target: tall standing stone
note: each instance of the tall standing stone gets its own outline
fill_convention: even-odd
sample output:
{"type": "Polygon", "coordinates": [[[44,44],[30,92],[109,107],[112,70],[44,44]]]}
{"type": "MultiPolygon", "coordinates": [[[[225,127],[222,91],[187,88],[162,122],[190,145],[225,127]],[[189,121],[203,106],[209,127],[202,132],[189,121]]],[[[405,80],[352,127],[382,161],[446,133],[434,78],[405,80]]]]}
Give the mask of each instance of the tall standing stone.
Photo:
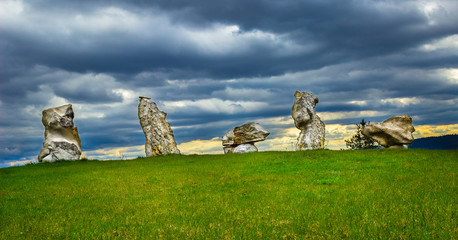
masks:
{"type": "Polygon", "coordinates": [[[373,123],[366,125],[362,131],[364,135],[373,139],[378,142],[381,146],[389,148],[408,148],[408,145],[412,143],[414,139],[412,134],[415,130],[412,124],[412,118],[407,115],[401,115],[389,118],[381,123],[373,123]]]}
{"type": "Polygon", "coordinates": [[[181,154],[177,147],[172,129],[170,125],[166,120],[166,113],[159,110],[156,104],[148,98],[140,96],[140,102],[138,106],[138,116],[146,139],[145,148],[146,157],[153,156],[172,154],[181,154]]]}
{"type": "Polygon", "coordinates": [[[297,128],[301,131],[297,139],[296,150],[306,150],[317,149],[322,148],[324,143],[325,137],[325,125],[320,119],[315,110],[316,105],[319,101],[317,97],[311,93],[295,91],[295,100],[292,109],[292,116],[294,120],[296,128],[297,128]]]}
{"type": "Polygon", "coordinates": [[[45,140],[42,148],[38,156],[38,162],[53,162],[57,160],[79,160],[82,153],[81,142],[78,133],[77,127],[75,127],[73,122],[74,114],[71,104],[61,106],[47,109],[42,112],[42,122],[45,128],[45,140]]]}

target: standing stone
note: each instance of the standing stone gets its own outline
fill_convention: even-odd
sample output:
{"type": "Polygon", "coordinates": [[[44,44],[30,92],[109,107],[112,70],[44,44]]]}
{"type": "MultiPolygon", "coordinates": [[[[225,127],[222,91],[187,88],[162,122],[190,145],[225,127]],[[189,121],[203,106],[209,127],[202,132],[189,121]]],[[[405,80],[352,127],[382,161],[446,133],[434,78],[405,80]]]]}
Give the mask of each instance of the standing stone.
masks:
{"type": "Polygon", "coordinates": [[[318,98],[311,93],[295,91],[295,100],[292,109],[292,116],[294,120],[296,128],[297,128],[301,131],[297,139],[296,150],[306,150],[317,149],[322,148],[324,143],[325,137],[325,125],[318,116],[315,111],[315,107],[318,102],[318,98]]]}
{"type": "Polygon", "coordinates": [[[75,127],[73,122],[74,114],[71,103],[58,107],[46,109],[42,113],[42,122],[45,128],[45,140],[42,148],[38,156],[38,162],[54,162],[57,160],[79,160],[82,153],[81,142],[78,133],[77,127],[75,127]]]}
{"type": "Polygon", "coordinates": [[[254,152],[259,151],[254,144],[255,142],[264,141],[270,132],[263,128],[260,124],[251,122],[240,126],[238,126],[233,129],[228,130],[222,138],[222,142],[223,148],[225,154],[232,153],[239,153],[254,152]]]}
{"type": "Polygon", "coordinates": [[[414,138],[412,134],[415,130],[412,124],[412,118],[407,115],[401,115],[399,116],[394,116],[386,120],[381,123],[373,123],[366,125],[362,131],[364,135],[373,139],[378,142],[381,146],[389,148],[408,148],[408,145],[412,143],[414,138]]]}
{"type": "Polygon", "coordinates": [[[148,98],[140,96],[140,102],[138,108],[138,116],[144,133],[146,138],[145,149],[146,157],[153,156],[172,154],[181,154],[176,144],[173,132],[168,122],[166,122],[166,113],[159,110],[156,104],[148,98]]]}

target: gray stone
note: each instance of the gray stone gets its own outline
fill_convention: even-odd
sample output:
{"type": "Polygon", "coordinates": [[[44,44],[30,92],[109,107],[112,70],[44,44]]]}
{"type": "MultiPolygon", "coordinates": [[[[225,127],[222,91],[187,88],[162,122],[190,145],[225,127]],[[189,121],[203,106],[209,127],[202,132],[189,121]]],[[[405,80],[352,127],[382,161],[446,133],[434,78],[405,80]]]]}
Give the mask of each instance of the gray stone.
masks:
{"type": "Polygon", "coordinates": [[[258,151],[257,147],[253,144],[255,143],[247,143],[239,145],[234,148],[232,153],[241,153],[256,152],[258,151]]]}
{"type": "Polygon", "coordinates": [[[366,125],[362,131],[364,135],[373,139],[378,142],[382,146],[388,148],[408,148],[408,145],[412,143],[414,139],[412,134],[415,130],[412,124],[412,118],[407,115],[401,115],[399,116],[394,116],[388,119],[381,123],[373,123],[366,125]]]}
{"type": "Polygon", "coordinates": [[[74,113],[71,104],[47,109],[42,112],[42,122],[45,128],[45,140],[42,148],[38,156],[38,162],[53,162],[57,160],[79,160],[82,153],[81,144],[77,129],[74,125],[73,121],[74,117],[74,113]]]}
{"type": "Polygon", "coordinates": [[[234,129],[230,129],[223,135],[222,140],[222,145],[225,146],[230,146],[235,145],[235,140],[234,129]]]}
{"type": "Polygon", "coordinates": [[[235,147],[233,146],[225,146],[223,147],[224,153],[224,154],[228,154],[233,153],[235,147]]]}
{"type": "Polygon", "coordinates": [[[294,120],[296,128],[297,128],[301,131],[297,139],[296,150],[305,150],[318,149],[323,147],[325,138],[325,124],[321,121],[319,117],[315,111],[315,107],[318,102],[318,98],[311,93],[295,91],[295,100],[292,109],[292,116],[294,120]]]}
{"type": "Polygon", "coordinates": [[[171,154],[181,154],[177,147],[172,129],[170,125],[166,120],[166,113],[159,110],[156,104],[148,98],[139,96],[140,100],[138,107],[138,115],[142,129],[145,135],[146,140],[145,147],[145,152],[147,157],[152,156],[164,155],[171,154]]]}
{"type": "Polygon", "coordinates": [[[271,133],[268,131],[259,124],[257,123],[251,122],[234,128],[233,132],[234,134],[234,140],[235,144],[253,143],[256,142],[263,141],[267,138],[266,137],[271,133]]]}

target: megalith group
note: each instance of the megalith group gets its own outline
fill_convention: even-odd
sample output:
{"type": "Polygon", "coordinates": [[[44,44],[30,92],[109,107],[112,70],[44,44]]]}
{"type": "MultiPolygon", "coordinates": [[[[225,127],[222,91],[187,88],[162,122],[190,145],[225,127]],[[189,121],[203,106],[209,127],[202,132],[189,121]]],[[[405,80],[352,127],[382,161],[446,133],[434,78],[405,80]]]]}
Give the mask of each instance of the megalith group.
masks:
{"type": "Polygon", "coordinates": [[[140,96],[140,101],[138,107],[138,115],[142,129],[145,135],[146,140],[145,147],[145,152],[147,157],[152,156],[164,155],[171,154],[180,154],[180,152],[175,141],[174,135],[172,129],[170,125],[166,120],[166,113],[158,109],[156,103],[149,98],[140,96]]]}
{"type": "Polygon", "coordinates": [[[408,148],[408,145],[412,143],[414,139],[412,134],[415,130],[412,124],[412,118],[407,115],[401,115],[389,118],[381,123],[373,123],[366,125],[362,131],[364,135],[373,139],[378,142],[382,146],[388,148],[408,148]]]}
{"type": "Polygon", "coordinates": [[[74,126],[74,112],[71,104],[61,106],[47,109],[42,112],[42,122],[45,128],[45,140],[42,148],[38,156],[38,162],[52,162],[63,159],[68,160],[79,160],[82,153],[81,142],[78,133],[77,127],[74,126]]]}
{"type": "Polygon", "coordinates": [[[232,153],[236,153],[257,152],[258,150],[256,146],[255,147],[255,142],[264,141],[270,133],[258,123],[250,122],[234,128],[227,131],[222,138],[222,143],[225,154],[232,153]]]}
{"type": "MultiPolygon", "coordinates": [[[[38,162],[53,162],[60,159],[71,160],[79,160],[82,154],[81,143],[77,129],[74,125],[74,112],[71,104],[61,106],[47,109],[42,112],[42,122],[45,128],[45,140],[38,156],[38,162]]],[[[180,154],[171,126],[166,120],[167,114],[159,109],[156,104],[150,98],[140,96],[138,111],[139,121],[146,138],[145,153],[146,157],[171,154],[180,154]]],[[[319,101],[317,97],[311,93],[296,91],[291,114],[296,127],[300,130],[296,145],[296,150],[307,150],[323,148],[325,139],[325,125],[316,113],[315,108],[319,101]]],[[[414,140],[412,133],[416,130],[412,124],[412,118],[407,115],[393,116],[381,123],[375,123],[369,124],[363,128],[362,133],[378,142],[380,146],[394,148],[407,148],[414,140]]],[[[242,153],[259,151],[254,143],[265,140],[270,133],[258,123],[250,122],[229,130],[222,136],[222,142],[224,153],[242,153]]]]}
{"type": "Polygon", "coordinates": [[[294,120],[295,126],[301,131],[297,139],[296,150],[305,150],[318,149],[323,147],[325,138],[325,125],[316,113],[315,110],[316,105],[319,101],[317,97],[311,93],[303,92],[296,91],[294,95],[295,97],[294,103],[292,109],[292,116],[294,120]]]}

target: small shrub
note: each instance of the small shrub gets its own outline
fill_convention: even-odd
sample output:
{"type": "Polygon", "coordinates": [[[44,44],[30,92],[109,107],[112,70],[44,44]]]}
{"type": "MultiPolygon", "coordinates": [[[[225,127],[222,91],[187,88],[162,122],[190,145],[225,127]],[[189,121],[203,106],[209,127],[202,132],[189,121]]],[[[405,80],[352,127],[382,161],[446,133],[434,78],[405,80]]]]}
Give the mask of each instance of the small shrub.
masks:
{"type": "Polygon", "coordinates": [[[374,149],[378,147],[376,143],[373,139],[362,134],[362,131],[366,125],[367,125],[371,122],[366,122],[363,118],[360,123],[361,124],[356,124],[357,128],[357,130],[356,134],[352,136],[352,138],[348,140],[345,140],[347,148],[355,150],[358,149],[374,149]]]}

